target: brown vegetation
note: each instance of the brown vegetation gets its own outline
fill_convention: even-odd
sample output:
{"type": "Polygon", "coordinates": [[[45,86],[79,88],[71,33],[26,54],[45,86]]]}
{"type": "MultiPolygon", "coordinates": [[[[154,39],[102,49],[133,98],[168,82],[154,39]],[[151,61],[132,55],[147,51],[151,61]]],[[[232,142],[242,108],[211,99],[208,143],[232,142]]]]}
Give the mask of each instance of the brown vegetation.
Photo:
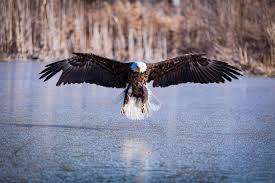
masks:
{"type": "Polygon", "coordinates": [[[152,62],[190,52],[206,52],[209,56],[230,62],[241,67],[245,71],[255,74],[275,75],[275,3],[271,0],[189,0],[181,1],[180,7],[173,7],[166,1],[158,1],[158,3],[151,3],[144,1],[111,1],[75,0],[11,0],[7,1],[0,1],[0,59],[8,60],[21,58],[50,60],[68,56],[73,52],[91,52],[123,60],[136,59],[144,59],[152,62]]]}

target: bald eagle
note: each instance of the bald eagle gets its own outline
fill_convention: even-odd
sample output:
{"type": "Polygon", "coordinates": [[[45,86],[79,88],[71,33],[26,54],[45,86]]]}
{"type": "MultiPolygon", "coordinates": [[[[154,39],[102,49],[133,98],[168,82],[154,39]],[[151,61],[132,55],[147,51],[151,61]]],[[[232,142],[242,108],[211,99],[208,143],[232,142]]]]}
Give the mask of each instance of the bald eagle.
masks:
{"type": "Polygon", "coordinates": [[[121,111],[127,117],[134,120],[144,119],[150,115],[152,111],[159,110],[160,104],[147,87],[147,83],[153,81],[153,87],[167,87],[171,85],[175,85],[188,82],[205,84],[210,83],[223,83],[226,81],[224,80],[231,81],[242,75],[239,69],[221,61],[208,59],[204,54],[187,54],[156,63],[147,63],[139,61],[129,62],[122,62],[93,54],[79,53],[75,53],[73,57],[59,61],[46,65],[44,70],[40,72],[41,76],[40,79],[44,78],[45,82],[61,70],[62,74],[56,84],[57,86],[74,83],[87,83],[94,84],[106,87],[117,88],[123,88],[123,105],[121,111]]]}

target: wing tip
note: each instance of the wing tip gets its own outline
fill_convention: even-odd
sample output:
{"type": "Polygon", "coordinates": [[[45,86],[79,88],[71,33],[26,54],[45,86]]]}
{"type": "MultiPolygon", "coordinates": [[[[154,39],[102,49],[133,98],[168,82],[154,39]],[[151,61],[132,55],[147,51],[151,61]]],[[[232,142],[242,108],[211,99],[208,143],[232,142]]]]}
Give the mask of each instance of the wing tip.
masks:
{"type": "Polygon", "coordinates": [[[76,52],[72,52],[73,55],[79,55],[83,53],[76,52]]]}
{"type": "Polygon", "coordinates": [[[39,77],[39,80],[43,78],[43,75],[39,77]]]}
{"type": "Polygon", "coordinates": [[[56,85],[57,87],[61,85],[62,83],[57,82],[56,85]]]}

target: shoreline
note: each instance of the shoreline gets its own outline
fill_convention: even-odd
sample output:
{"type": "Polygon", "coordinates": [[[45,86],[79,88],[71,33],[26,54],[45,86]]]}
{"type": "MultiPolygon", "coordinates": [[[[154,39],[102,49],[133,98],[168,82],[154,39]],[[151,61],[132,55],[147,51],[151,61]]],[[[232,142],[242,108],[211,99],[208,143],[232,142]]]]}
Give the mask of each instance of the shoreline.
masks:
{"type": "MultiPolygon", "coordinates": [[[[43,63],[49,63],[57,61],[68,57],[60,57],[58,58],[52,58],[46,59],[48,58],[42,59],[26,59],[22,58],[16,59],[0,59],[0,63],[11,62],[19,62],[26,63],[30,62],[43,63]]],[[[247,77],[265,77],[274,78],[275,76],[275,68],[271,68],[273,69],[271,73],[259,72],[255,72],[255,70],[251,71],[248,69],[243,69],[241,68],[242,72],[243,75],[247,77]]],[[[241,66],[239,64],[238,68],[240,68],[241,66]]]]}

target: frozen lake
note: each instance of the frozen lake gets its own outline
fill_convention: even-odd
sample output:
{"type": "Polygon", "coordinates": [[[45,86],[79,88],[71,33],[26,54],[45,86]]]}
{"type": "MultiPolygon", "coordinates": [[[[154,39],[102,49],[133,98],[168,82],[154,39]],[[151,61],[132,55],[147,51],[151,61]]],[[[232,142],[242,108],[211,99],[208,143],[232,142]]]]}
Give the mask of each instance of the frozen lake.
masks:
{"type": "Polygon", "coordinates": [[[162,101],[162,108],[151,117],[143,121],[131,121],[120,115],[120,106],[113,103],[114,99],[123,90],[106,88],[87,84],[56,87],[57,76],[45,83],[38,79],[38,75],[44,64],[35,62],[0,62],[0,182],[150,182],[181,182],[185,181],[204,182],[275,182],[275,79],[262,77],[243,77],[239,80],[222,85],[214,84],[207,85],[195,84],[188,84],[166,88],[153,88],[153,92],[162,101]]]}

